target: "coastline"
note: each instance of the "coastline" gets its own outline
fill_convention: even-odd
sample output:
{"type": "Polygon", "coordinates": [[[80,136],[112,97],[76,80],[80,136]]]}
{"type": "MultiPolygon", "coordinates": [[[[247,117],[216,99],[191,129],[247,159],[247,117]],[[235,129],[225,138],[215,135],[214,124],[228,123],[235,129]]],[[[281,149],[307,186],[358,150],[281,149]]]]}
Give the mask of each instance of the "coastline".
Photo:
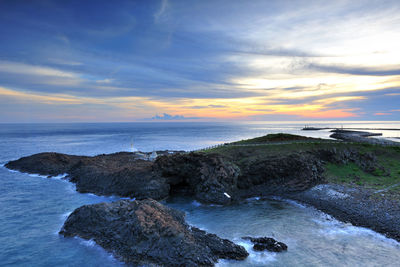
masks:
{"type": "Polygon", "coordinates": [[[388,238],[394,239],[400,242],[400,209],[398,200],[393,200],[379,196],[381,198],[373,198],[374,190],[370,190],[359,187],[348,187],[340,185],[327,184],[318,186],[303,192],[287,195],[286,197],[312,206],[319,210],[332,216],[338,220],[346,223],[350,223],[355,226],[365,227],[374,231],[382,234],[388,238]]]}
{"type": "MultiPolygon", "coordinates": [[[[366,227],[400,242],[400,211],[396,206],[397,199],[388,199],[382,190],[379,198],[371,199],[380,190],[370,189],[354,184],[336,184],[327,178],[324,170],[328,163],[343,167],[347,164],[355,164],[369,175],[375,175],[379,181],[379,175],[388,176],[389,169],[380,162],[380,153],[387,150],[391,153],[397,153],[396,148],[362,144],[350,144],[321,139],[299,141],[293,136],[294,140],[287,142],[279,140],[288,135],[278,136],[271,135],[266,137],[263,143],[254,144],[255,141],[247,140],[237,145],[217,147],[194,153],[165,153],[153,161],[136,158],[134,153],[117,153],[92,157],[83,157],[52,153],[42,153],[23,158],[6,164],[5,168],[38,174],[45,177],[66,179],[74,183],[84,183],[86,187],[78,192],[93,193],[100,195],[112,195],[113,191],[105,191],[98,187],[91,187],[95,181],[102,183],[113,177],[113,184],[120,184],[114,194],[123,197],[131,197],[135,195],[131,190],[134,185],[141,192],[150,185],[145,181],[141,184],[133,181],[145,173],[153,186],[157,184],[151,192],[159,201],[173,194],[194,194],[194,199],[200,202],[221,205],[241,202],[250,197],[267,196],[276,195],[310,205],[323,212],[343,222],[349,222],[356,226],[366,227]],[[205,177],[215,179],[205,188],[202,183],[208,183],[205,177]],[[120,186],[130,188],[121,195],[120,186]],[[155,194],[160,189],[164,190],[162,194],[155,194]],[[127,183],[126,176],[133,180],[127,183]],[[84,178],[80,182],[77,176],[84,178]],[[137,168],[137,163],[144,168],[137,168]],[[379,153],[374,155],[376,148],[379,153]],[[89,177],[96,177],[91,181],[89,177]]],[[[140,199],[149,198],[148,192],[138,198],[140,199]]]]}

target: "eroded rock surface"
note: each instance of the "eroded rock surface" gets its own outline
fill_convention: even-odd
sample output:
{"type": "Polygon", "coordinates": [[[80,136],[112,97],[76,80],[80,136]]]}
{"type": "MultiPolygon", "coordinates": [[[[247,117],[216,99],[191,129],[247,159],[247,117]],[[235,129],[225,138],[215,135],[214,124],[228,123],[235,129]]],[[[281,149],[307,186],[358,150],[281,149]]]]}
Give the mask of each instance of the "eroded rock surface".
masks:
{"type": "Polygon", "coordinates": [[[77,209],[69,216],[60,232],[64,237],[72,237],[76,236],[86,239],[91,239],[123,261],[130,264],[141,265],[184,266],[212,266],[219,258],[241,260],[246,258],[248,254],[244,248],[226,239],[222,239],[217,236],[187,225],[184,220],[184,213],[165,206],[154,200],[148,199],[140,201],[133,201],[123,200],[111,203],[103,203],[83,206],[77,209]]]}
{"type": "Polygon", "coordinates": [[[321,182],[323,169],[319,160],[310,153],[294,153],[282,156],[271,156],[249,161],[239,166],[229,159],[217,154],[193,153],[182,153],[161,155],[154,161],[141,160],[135,153],[121,152],[107,155],[100,155],[92,157],[84,156],[74,156],[56,153],[43,153],[37,154],[7,163],[5,167],[24,172],[53,176],[66,173],[68,179],[76,184],[77,191],[84,193],[94,193],[100,195],[115,195],[140,199],[151,198],[159,200],[177,193],[186,193],[201,202],[225,205],[237,200],[244,196],[255,196],[290,191],[299,191],[307,189],[321,182]]]}
{"type": "Polygon", "coordinates": [[[94,193],[100,195],[116,195],[124,197],[134,197],[138,199],[148,198],[163,199],[169,195],[169,186],[164,178],[157,175],[153,170],[153,162],[144,160],[137,158],[135,153],[123,152],[105,155],[105,154],[92,157],[84,156],[76,156],[57,153],[40,153],[14,161],[7,163],[5,167],[15,170],[43,175],[55,176],[61,174],[67,173],[70,181],[75,183],[77,191],[84,193],[94,193]]]}
{"type": "Polygon", "coordinates": [[[190,154],[181,154],[159,157],[155,163],[155,168],[160,172],[160,176],[166,178],[168,183],[172,189],[181,190],[188,194],[192,195],[201,202],[221,204],[229,204],[232,200],[231,196],[235,195],[237,189],[238,177],[240,173],[240,169],[235,165],[222,157],[218,155],[214,154],[188,153],[190,154]]]}
{"type": "Polygon", "coordinates": [[[310,188],[315,185],[320,183],[324,180],[322,175],[324,170],[321,161],[316,157],[310,153],[291,153],[293,154],[278,156],[272,156],[261,159],[258,159],[241,166],[241,174],[238,180],[238,186],[242,191],[246,192],[248,196],[255,195],[263,195],[263,192],[278,194],[281,192],[300,191],[310,188]]]}

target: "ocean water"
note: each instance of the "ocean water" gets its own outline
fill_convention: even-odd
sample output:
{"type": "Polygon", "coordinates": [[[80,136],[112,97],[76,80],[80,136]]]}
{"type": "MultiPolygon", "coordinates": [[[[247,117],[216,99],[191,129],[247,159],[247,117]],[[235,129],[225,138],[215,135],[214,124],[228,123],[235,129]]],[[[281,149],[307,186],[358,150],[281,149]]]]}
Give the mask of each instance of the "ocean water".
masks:
{"type": "MultiPolygon", "coordinates": [[[[220,260],[218,266],[397,266],[400,261],[400,244],[370,230],[341,223],[314,209],[289,200],[271,200],[253,199],[244,204],[225,207],[202,205],[190,199],[175,198],[165,203],[187,213],[187,221],[191,224],[246,246],[250,254],[249,258],[242,262],[220,260]],[[253,252],[250,244],[240,238],[247,235],[258,236],[271,236],[289,245],[289,251],[284,253],[253,252]]],[[[286,123],[269,122],[235,123],[169,123],[44,124],[0,124],[0,164],[4,165],[8,161],[35,153],[47,151],[84,155],[89,155],[136,150],[147,151],[168,149],[175,150],[192,150],[221,143],[263,135],[269,133],[285,132],[318,137],[329,137],[329,131],[308,132],[299,130],[305,125],[326,127],[400,128],[400,122],[341,122],[319,123],[290,122],[286,123]]],[[[86,204],[117,200],[117,197],[105,197],[76,193],[74,185],[59,177],[50,179],[44,177],[15,172],[0,166],[0,266],[124,266],[93,242],[74,238],[63,238],[57,234],[68,215],[76,208],[86,204]]],[[[384,131],[384,137],[391,137],[396,141],[400,131],[384,131]]]]}

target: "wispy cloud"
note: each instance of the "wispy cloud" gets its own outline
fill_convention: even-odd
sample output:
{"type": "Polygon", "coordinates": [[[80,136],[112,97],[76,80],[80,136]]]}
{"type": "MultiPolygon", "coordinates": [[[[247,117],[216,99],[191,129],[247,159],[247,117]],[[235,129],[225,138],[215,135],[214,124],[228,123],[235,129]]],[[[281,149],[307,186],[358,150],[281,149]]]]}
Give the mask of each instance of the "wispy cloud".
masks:
{"type": "Polygon", "coordinates": [[[393,113],[383,112],[377,112],[379,113],[374,113],[374,115],[381,116],[393,115],[391,114],[393,113]]]}
{"type": "MultiPolygon", "coordinates": [[[[82,2],[78,8],[70,4],[50,0],[51,4],[35,2],[11,4],[7,2],[0,4],[0,35],[8,37],[0,42],[0,79],[2,87],[0,103],[19,115],[25,109],[17,103],[28,103],[29,96],[33,105],[39,106],[36,116],[50,116],[48,110],[56,116],[68,116],[74,108],[93,117],[89,109],[95,110],[100,117],[115,120],[119,117],[127,120],[151,118],[155,113],[178,114],[187,118],[214,118],[249,119],[265,116],[312,118],[368,118],[367,114],[392,113],[389,118],[400,119],[398,112],[384,112],[396,109],[399,102],[400,72],[398,45],[400,41],[400,2],[388,0],[383,6],[379,1],[334,1],[321,3],[313,1],[254,1],[250,4],[243,1],[198,1],[189,3],[185,1],[123,1],[116,5],[108,1],[97,1],[95,6],[82,2]]],[[[67,118],[77,120],[78,113],[67,118]]]]}
{"type": "Polygon", "coordinates": [[[154,17],[155,23],[159,23],[163,18],[165,18],[166,13],[169,5],[169,1],[167,0],[161,0],[161,4],[159,9],[154,13],[154,17]]]}
{"type": "Polygon", "coordinates": [[[72,78],[76,78],[79,76],[75,74],[75,73],[63,71],[61,70],[47,67],[31,65],[27,64],[14,62],[4,61],[0,61],[0,72],[13,73],[25,75],[49,76],[60,77],[72,78]]]}

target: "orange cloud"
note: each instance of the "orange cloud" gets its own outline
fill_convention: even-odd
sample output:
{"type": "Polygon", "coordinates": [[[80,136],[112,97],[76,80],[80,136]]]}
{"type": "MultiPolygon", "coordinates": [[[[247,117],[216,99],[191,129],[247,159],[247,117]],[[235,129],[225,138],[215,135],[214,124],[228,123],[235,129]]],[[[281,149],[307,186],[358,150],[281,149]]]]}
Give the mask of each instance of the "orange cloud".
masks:
{"type": "Polygon", "coordinates": [[[311,111],[295,112],[283,113],[281,114],[296,115],[308,118],[322,118],[320,119],[327,118],[340,118],[355,117],[359,116],[357,114],[350,112],[354,110],[355,109],[335,109],[333,110],[319,110],[311,111]]]}
{"type": "Polygon", "coordinates": [[[379,113],[374,113],[374,115],[382,116],[387,115],[392,115],[392,113],[391,113],[377,112],[379,113]]]}

